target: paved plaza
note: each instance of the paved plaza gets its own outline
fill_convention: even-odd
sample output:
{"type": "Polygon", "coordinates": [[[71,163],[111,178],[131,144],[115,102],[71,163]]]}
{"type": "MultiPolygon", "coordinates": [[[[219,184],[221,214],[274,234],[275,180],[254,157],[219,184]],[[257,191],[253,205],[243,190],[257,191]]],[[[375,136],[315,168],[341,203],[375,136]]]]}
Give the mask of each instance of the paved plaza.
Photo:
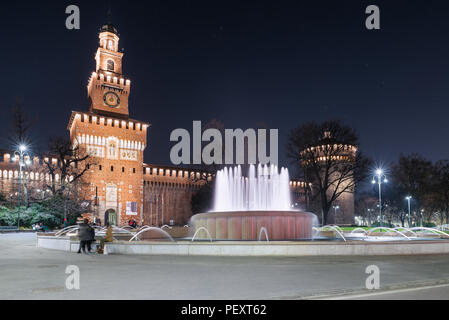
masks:
{"type": "Polygon", "coordinates": [[[416,299],[449,299],[449,255],[360,257],[361,256],[313,257],[232,257],[154,256],[88,255],[36,248],[36,235],[32,233],[0,234],[0,299],[267,299],[336,298],[343,299],[393,299],[397,298],[416,299]],[[377,265],[380,270],[380,282],[381,290],[393,290],[388,293],[377,291],[373,294],[365,289],[366,274],[365,270],[368,265],[377,265]],[[68,290],[65,285],[68,276],[65,272],[68,265],[77,265],[80,271],[80,290],[68,290]]]}

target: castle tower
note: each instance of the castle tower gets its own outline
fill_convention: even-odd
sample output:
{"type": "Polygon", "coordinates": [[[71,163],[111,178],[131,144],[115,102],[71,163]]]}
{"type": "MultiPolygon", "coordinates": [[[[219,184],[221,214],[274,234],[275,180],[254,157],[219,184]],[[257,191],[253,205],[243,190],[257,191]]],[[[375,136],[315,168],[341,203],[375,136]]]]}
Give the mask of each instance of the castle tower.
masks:
{"type": "Polygon", "coordinates": [[[95,55],[96,65],[95,73],[93,72],[88,85],[88,94],[90,105],[90,111],[105,115],[109,115],[114,114],[115,117],[128,118],[129,114],[128,107],[128,99],[130,91],[130,80],[125,80],[122,71],[122,63],[123,53],[118,50],[119,36],[116,28],[111,24],[106,24],[102,26],[99,36],[99,46],[95,55]]]}
{"type": "Polygon", "coordinates": [[[102,26],[99,36],[99,45],[95,57],[96,64],[95,69],[91,76],[87,87],[89,104],[89,112],[83,112],[73,111],[68,126],[71,141],[73,145],[83,147],[90,156],[92,165],[82,178],[86,181],[88,197],[92,204],[92,213],[104,223],[108,222],[115,225],[125,224],[131,217],[140,222],[143,212],[143,152],[146,146],[147,130],[150,124],[129,118],[128,99],[130,91],[130,80],[125,80],[122,71],[122,63],[123,53],[118,50],[119,37],[117,30],[111,23],[102,26]]]}
{"type": "MultiPolygon", "coordinates": [[[[356,158],[357,148],[355,145],[341,142],[335,139],[329,131],[325,131],[321,139],[316,144],[309,147],[301,152],[303,157],[302,166],[306,167],[314,162],[316,168],[321,168],[321,179],[327,175],[328,181],[332,182],[327,190],[326,194],[329,200],[335,192],[342,194],[334,201],[333,206],[338,206],[338,209],[330,208],[327,221],[328,224],[354,224],[354,181],[352,177],[352,167],[350,164],[354,162],[356,158]],[[340,172],[344,172],[345,179],[340,178],[340,172]]],[[[322,209],[317,205],[315,209],[317,213],[322,209]]]]}

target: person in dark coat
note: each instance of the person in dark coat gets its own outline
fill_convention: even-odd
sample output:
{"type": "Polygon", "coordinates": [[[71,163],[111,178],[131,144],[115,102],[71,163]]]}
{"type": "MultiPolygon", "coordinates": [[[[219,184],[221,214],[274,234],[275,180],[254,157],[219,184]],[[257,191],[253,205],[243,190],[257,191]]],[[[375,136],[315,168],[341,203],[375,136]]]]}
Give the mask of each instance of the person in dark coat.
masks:
{"type": "Polygon", "coordinates": [[[89,221],[86,217],[81,224],[79,226],[79,232],[80,244],[79,248],[78,253],[81,253],[81,249],[84,253],[88,253],[86,251],[86,244],[90,252],[90,242],[92,241],[92,237],[91,228],[93,231],[93,228],[89,225],[89,221]]]}
{"type": "Polygon", "coordinates": [[[91,246],[94,241],[95,243],[95,230],[94,228],[90,226],[90,231],[89,229],[90,235],[90,239],[87,243],[87,247],[89,252],[91,252],[91,246]]]}

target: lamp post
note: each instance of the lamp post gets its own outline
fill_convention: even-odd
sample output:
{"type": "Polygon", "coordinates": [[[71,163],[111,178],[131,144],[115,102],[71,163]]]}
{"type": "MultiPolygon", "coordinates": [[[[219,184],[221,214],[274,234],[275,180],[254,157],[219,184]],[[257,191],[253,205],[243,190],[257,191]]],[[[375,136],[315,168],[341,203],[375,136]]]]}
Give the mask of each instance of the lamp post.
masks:
{"type": "Polygon", "coordinates": [[[411,226],[411,207],[410,202],[412,197],[410,196],[408,196],[405,198],[408,202],[408,219],[409,229],[411,226]]]}
{"type": "Polygon", "coordinates": [[[377,169],[374,176],[373,175],[372,184],[375,184],[377,181],[379,192],[379,209],[380,227],[381,227],[380,231],[382,232],[382,225],[383,227],[382,218],[382,204],[381,189],[381,185],[383,181],[384,183],[388,182],[388,181],[382,169],[377,169]]]}
{"type": "Polygon", "coordinates": [[[334,221],[336,225],[337,223],[337,211],[340,207],[337,205],[332,207],[334,208],[334,221]]]}
{"type": "Polygon", "coordinates": [[[17,228],[19,231],[20,227],[20,214],[21,196],[22,176],[22,167],[25,166],[24,160],[24,156],[28,154],[25,153],[27,149],[27,147],[23,144],[19,146],[19,149],[14,152],[15,155],[19,157],[19,182],[18,201],[18,215],[17,228]]]}

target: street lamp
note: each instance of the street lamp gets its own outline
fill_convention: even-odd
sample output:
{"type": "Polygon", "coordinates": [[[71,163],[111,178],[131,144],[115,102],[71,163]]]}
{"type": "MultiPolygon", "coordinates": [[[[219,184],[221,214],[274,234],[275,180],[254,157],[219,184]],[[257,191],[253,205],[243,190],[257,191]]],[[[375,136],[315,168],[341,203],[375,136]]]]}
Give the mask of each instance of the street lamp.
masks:
{"type": "Polygon", "coordinates": [[[381,185],[383,181],[384,183],[388,182],[388,181],[382,169],[378,169],[375,171],[375,175],[374,175],[372,180],[372,184],[378,183],[379,195],[379,209],[380,225],[381,229],[380,230],[382,233],[382,225],[383,227],[382,218],[382,211],[381,192],[381,185]]]}
{"type": "Polygon", "coordinates": [[[411,226],[411,209],[410,202],[412,197],[409,195],[408,197],[407,195],[405,199],[408,201],[408,217],[409,229],[411,226]]]}
{"type": "Polygon", "coordinates": [[[334,208],[334,221],[336,225],[337,223],[337,211],[340,207],[337,205],[332,207],[334,208]]]}
{"type": "Polygon", "coordinates": [[[24,162],[24,157],[28,155],[24,152],[26,152],[27,148],[25,145],[21,144],[18,149],[14,152],[15,156],[19,156],[19,182],[18,203],[18,215],[17,228],[19,231],[20,227],[20,215],[21,195],[22,175],[22,167],[29,163],[29,161],[24,162]]]}

